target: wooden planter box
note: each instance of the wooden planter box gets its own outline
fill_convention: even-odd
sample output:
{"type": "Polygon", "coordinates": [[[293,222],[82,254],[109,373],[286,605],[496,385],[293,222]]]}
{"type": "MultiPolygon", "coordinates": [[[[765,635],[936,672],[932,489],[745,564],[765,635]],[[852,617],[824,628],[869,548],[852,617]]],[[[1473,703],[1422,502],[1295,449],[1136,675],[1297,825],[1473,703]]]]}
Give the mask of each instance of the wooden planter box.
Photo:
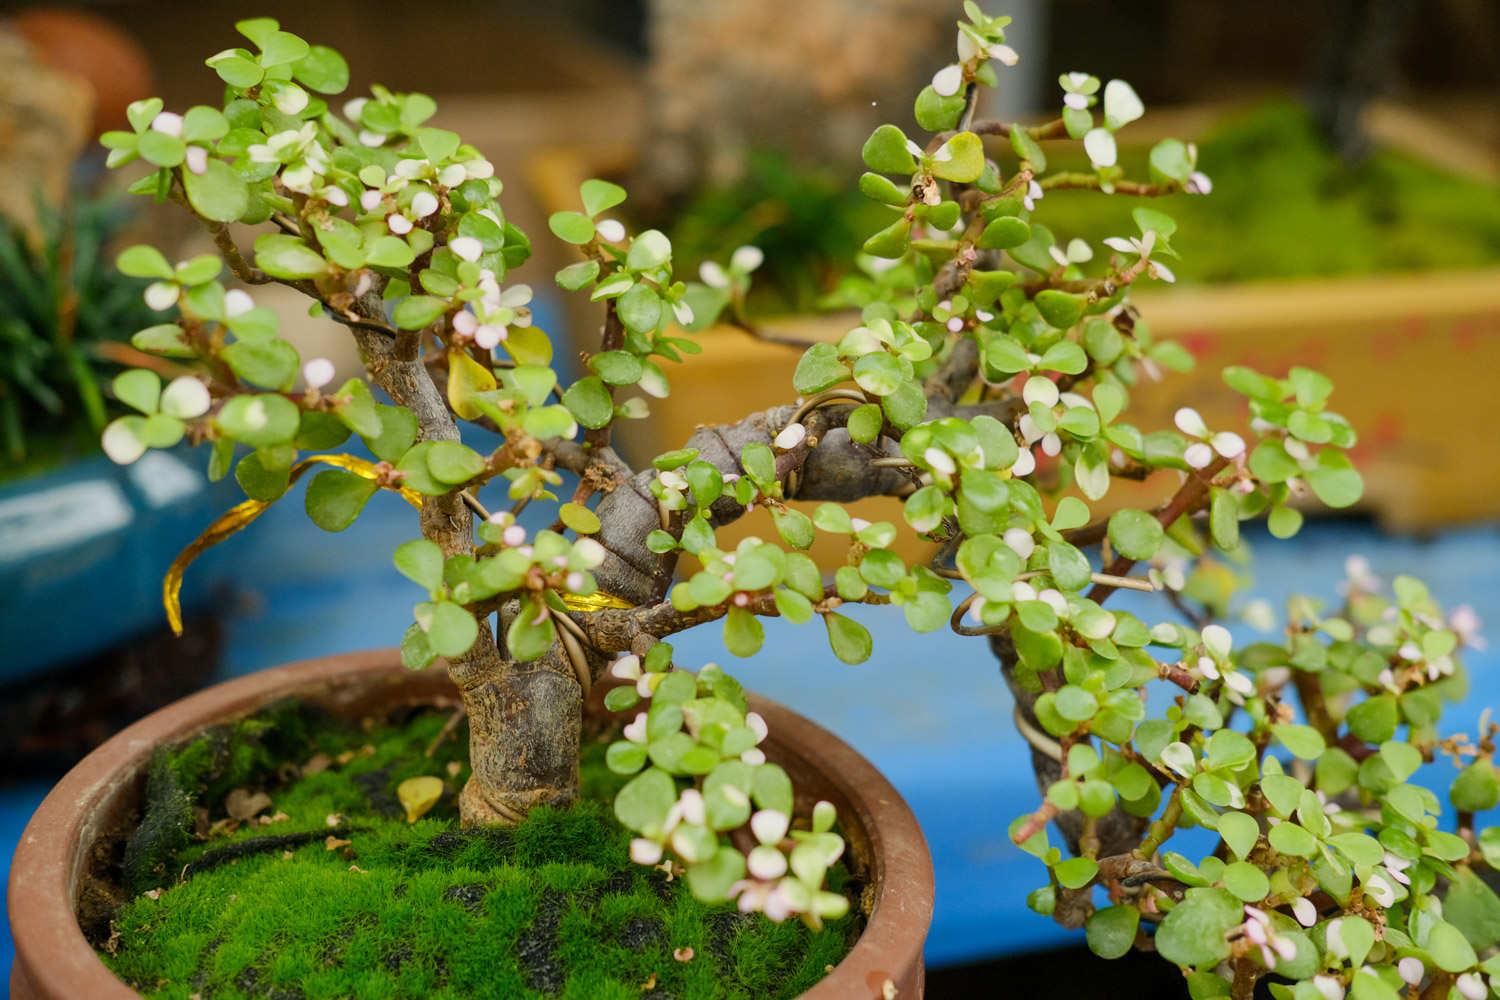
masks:
{"type": "MultiPolygon", "coordinates": [[[[1277,376],[1298,363],[1323,371],[1337,383],[1330,405],[1349,419],[1361,436],[1353,455],[1367,482],[1364,506],[1392,529],[1417,530],[1500,515],[1500,436],[1490,431],[1492,401],[1486,388],[1500,389],[1500,271],[1498,266],[1480,271],[1283,281],[1145,290],[1133,296],[1155,335],[1176,338],[1198,358],[1196,370],[1136,392],[1130,419],[1144,430],[1170,427],[1176,408],[1192,404],[1215,429],[1246,427],[1245,402],[1222,383],[1220,371],[1229,364],[1245,364],[1277,376]]],[[[653,417],[621,436],[639,444],[631,456],[640,461],[680,445],[696,425],[735,420],[757,409],[792,401],[791,379],[800,351],[760,342],[733,328],[714,327],[694,335],[704,350],[681,365],[669,399],[651,401],[653,417]]],[[[539,152],[526,163],[526,182],[547,212],[577,208],[578,184],[590,177],[619,176],[630,161],[630,148],[616,145],[587,149],[559,147],[539,152]]],[[[601,308],[580,295],[568,295],[564,306],[570,330],[559,341],[580,352],[596,349],[601,308]]],[[[858,321],[848,315],[777,317],[764,325],[808,338],[835,340],[858,321]]],[[[1146,484],[1117,483],[1099,509],[1159,500],[1169,472],[1146,484]]],[[[1465,147],[1450,135],[1438,148],[1461,150],[1441,161],[1469,172],[1493,158],[1481,147],[1465,147]]],[[[893,520],[899,516],[900,501],[877,497],[857,505],[858,517],[893,520]]],[[[1191,135],[1214,116],[1212,109],[1178,113],[1171,117],[1191,135]]],[[[751,517],[723,537],[771,530],[751,517]]],[[[902,555],[920,556],[922,543],[912,540],[902,555]]],[[[1386,121],[1405,122],[1400,112],[1385,109],[1386,121]]],[[[577,259],[559,255],[555,267],[577,259]]]]}

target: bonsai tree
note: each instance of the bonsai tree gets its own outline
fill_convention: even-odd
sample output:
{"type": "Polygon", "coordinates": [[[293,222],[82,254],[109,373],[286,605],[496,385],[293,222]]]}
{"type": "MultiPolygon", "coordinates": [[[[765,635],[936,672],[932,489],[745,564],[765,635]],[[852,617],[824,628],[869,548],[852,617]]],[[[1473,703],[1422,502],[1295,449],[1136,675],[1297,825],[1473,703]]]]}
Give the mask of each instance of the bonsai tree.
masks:
{"type": "Polygon", "coordinates": [[[1064,74],[1060,117],[1035,126],[976,118],[976,95],[1017,58],[1003,38],[1007,21],[966,3],[956,54],[915,101],[922,143],[884,124],[866,142],[860,189],[892,214],[863,247],[862,315],[838,342],[806,344],[785,405],[691,433],[681,447],[635,469],[613,446],[697,349],[688,329],[727,311],[754,336],[739,307],[761,253],[746,246],[690,283],[674,274],[670,241],[611,217],[626,192],[602,179],[583,184],[579,209],[552,216],[551,233],[581,252],[556,283],[601,304],[602,330],[581,378],[560,385],[549,336],[530,322],[530,289],[512,278],[532,247],[502,211],[492,165],[452,132],[429,126],[431,99],[382,89],[331,108],[348,79],[343,59],[260,18],[237,25],[251,43],[207,60],[227,85],[225,107],[168,112],[154,99],[131,108],[132,131],[105,135],[115,166],[142,158],[153,168],[134,188],[199,215],[238,284],[287,283],[357,340],[368,376],[334,385],[329,362],[301,359],[251,292],[223,285],[218,256],[172,264],[149,247],[127,250],[120,268],[151,279],[146,301],[182,316],[134,337],[162,362],[119,376],[115,394],[141,412],[109,425],[104,445],[119,462],[186,437],[209,447],[212,475],[234,474],[249,495],[172,566],[164,590],[173,622],[183,570],[196,552],[242,528],[310,469],[305,506],[319,527],[343,530],[379,489],[410,501],[420,535],[395,547],[395,566],[422,589],[401,652],[413,669],[444,659],[469,712],[473,773],[460,798],[465,824],[516,823],[531,807],[574,799],[583,700],[608,678],[607,707],[635,715],[609,753],[610,767],[632,777],[615,802],[638,862],[679,865],[697,894],[815,923],[848,906],[821,883],[843,847],[826,804],[790,830],[791,785],[757,748],[766,728],[722,669],[678,670],[666,639],[718,621],[728,653],[748,658],[762,647],[765,615],[822,628],[838,658],[856,664],[873,654],[873,637],[845,605],[898,605],[910,627],[985,637],[1013,694],[1043,802],[1011,827],[1012,839],[1046,866],[1031,902],[1109,957],[1151,947],[1183,969],[1194,997],[1245,996],[1268,974],[1279,997],[1483,996],[1498,904],[1478,873],[1500,859],[1500,839],[1475,829],[1474,814],[1499,798],[1491,724],[1470,741],[1436,735],[1442,702],[1463,692],[1458,652],[1472,622],[1444,618],[1420,583],[1402,577],[1389,597],[1358,573],[1338,606],[1293,601],[1283,640],[1236,647],[1221,620],[1234,611],[1241,521],[1266,516],[1272,535],[1295,535],[1304,498],[1344,508],[1360,497],[1352,428],[1329,408],[1330,382],[1302,367],[1278,378],[1235,367],[1223,377],[1248,403],[1252,441],[1181,409],[1173,429],[1129,424],[1129,398],[1190,358],[1151,333],[1128,299],[1136,282],[1172,280],[1174,221],[1161,210],[1136,208],[1136,229],[1093,247],[1043,226],[1048,192],[1071,187],[1127,196],[1207,195],[1192,145],[1169,139],[1152,149],[1149,177],[1129,178],[1117,163],[1115,133],[1144,113],[1128,83],[1064,74]],[[1459,832],[1438,830],[1439,798],[1409,779],[1439,753],[1466,764],[1451,790],[1459,832]],[[904,526],[852,517],[845,504],[872,495],[904,497],[904,526]],[[1048,172],[1047,142],[1082,144],[1092,170],[1048,172]],[[804,552],[820,531],[848,542],[842,565],[818,566],[804,552]],[[1121,589],[1160,595],[1162,621],[1109,605],[1121,589]],[[726,551],[715,531],[753,513],[768,529],[726,551]],[[931,560],[910,564],[890,548],[903,529],[931,541],[931,560]],[[1211,852],[1195,861],[1172,849],[1181,830],[1206,828],[1211,852]],[[516,520],[527,504],[546,504],[556,521],[533,533],[516,520]],[[1119,481],[1162,487],[1156,501],[1121,504],[1119,481]],[[247,250],[230,224],[260,227],[247,250]],[[374,460],[339,449],[357,435],[374,460]]]}

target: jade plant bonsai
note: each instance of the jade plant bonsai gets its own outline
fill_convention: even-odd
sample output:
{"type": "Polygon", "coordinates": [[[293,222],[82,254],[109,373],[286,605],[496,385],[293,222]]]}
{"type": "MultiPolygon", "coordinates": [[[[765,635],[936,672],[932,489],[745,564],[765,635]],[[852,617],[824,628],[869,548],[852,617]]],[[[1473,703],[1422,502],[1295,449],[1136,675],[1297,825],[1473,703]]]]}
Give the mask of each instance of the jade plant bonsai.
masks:
{"type": "Polygon", "coordinates": [[[146,246],[122,254],[121,269],[153,280],[146,301],[182,317],[137,333],[134,345],[163,359],[116,380],[116,395],[141,412],[106,429],[105,448],[122,463],[187,436],[208,446],[212,475],[234,474],[249,496],[177,560],[164,588],[172,620],[183,570],[196,552],[242,528],[311,468],[306,510],[322,529],[345,529],[378,490],[396,491],[414,507],[421,536],[395,547],[395,565],[423,591],[401,649],[412,669],[444,659],[469,712],[472,775],[460,798],[466,824],[507,823],[577,795],[581,710],[591,686],[608,679],[607,707],[634,715],[607,760],[630,779],[614,803],[639,863],[677,865],[698,895],[816,924],[848,906],[822,880],[844,847],[826,803],[794,822],[788,777],[758,749],[766,728],[722,669],[679,670],[665,640],[687,628],[720,621],[727,652],[748,658],[763,646],[762,616],[821,625],[837,658],[857,664],[872,655],[873,637],[845,605],[898,605],[910,627],[985,637],[1012,692],[1044,802],[1009,831],[1047,870],[1031,901],[1109,958],[1150,947],[1183,969],[1194,997],[1247,996],[1266,975],[1278,997],[1484,996],[1499,904],[1479,874],[1500,861],[1500,838],[1473,823],[1499,796],[1491,724],[1470,741],[1436,735],[1441,704],[1464,690],[1458,652],[1472,622],[1445,619],[1419,582],[1398,578],[1392,599],[1358,574],[1338,607],[1294,600],[1282,642],[1235,647],[1228,631],[1242,522],[1265,515],[1275,536],[1296,534],[1304,498],[1346,508],[1360,496],[1352,427],[1329,408],[1330,382],[1301,367],[1280,378],[1234,367],[1224,380],[1247,400],[1253,441],[1179,410],[1174,430],[1129,424],[1129,398],[1189,359],[1180,347],[1155,339],[1128,299],[1136,282],[1172,279],[1174,221],[1161,210],[1136,209],[1135,229],[1092,246],[1043,226],[1049,192],[1067,188],[1143,196],[1209,193],[1191,145],[1168,139],[1152,150],[1149,177],[1125,177],[1114,136],[1145,110],[1128,83],[1066,73],[1058,119],[1031,126],[976,117],[977,96],[1015,59],[998,18],[967,2],[956,57],[915,100],[921,143],[884,124],[866,142],[860,189],[892,215],[867,242],[863,314],[838,342],[804,345],[787,404],[692,433],[681,448],[633,469],[612,446],[698,348],[683,331],[739,304],[762,255],[749,246],[684,282],[662,232],[630,233],[610,215],[626,192],[597,179],[549,227],[582,258],[555,275],[561,288],[601,303],[602,331],[581,378],[560,385],[548,335],[530,322],[531,290],[513,279],[532,246],[503,213],[491,163],[452,132],[429,126],[431,99],[382,89],[333,107],[348,78],[343,59],[260,18],[237,25],[252,44],[208,59],[227,87],[225,107],[168,112],[154,99],[131,108],[132,131],[107,134],[112,163],[149,162],[135,190],[180,203],[204,221],[221,253],[174,265],[146,246]],[[336,385],[327,360],[302,360],[248,291],[221,284],[220,256],[240,285],[290,284],[357,340],[367,374],[336,385]],[[1459,832],[1439,830],[1440,799],[1409,779],[1443,753],[1466,764],[1451,790],[1459,832]],[[844,505],[871,495],[904,497],[904,525],[863,521],[844,505]],[[1121,589],[1160,594],[1168,620],[1148,621],[1107,603],[1121,589]],[[1092,170],[1048,172],[1047,142],[1082,144],[1092,170]],[[745,516],[768,516],[765,534],[722,549],[715,530],[745,516]],[[820,532],[848,543],[841,565],[818,566],[805,552],[820,532]],[[890,547],[903,529],[931,542],[931,559],[910,564],[890,547]],[[556,512],[550,529],[529,532],[515,517],[529,503],[556,512]],[[1199,861],[1171,850],[1192,827],[1211,832],[1199,861]],[[248,252],[229,224],[261,227],[248,252]],[[359,437],[374,460],[340,449],[359,437]]]}

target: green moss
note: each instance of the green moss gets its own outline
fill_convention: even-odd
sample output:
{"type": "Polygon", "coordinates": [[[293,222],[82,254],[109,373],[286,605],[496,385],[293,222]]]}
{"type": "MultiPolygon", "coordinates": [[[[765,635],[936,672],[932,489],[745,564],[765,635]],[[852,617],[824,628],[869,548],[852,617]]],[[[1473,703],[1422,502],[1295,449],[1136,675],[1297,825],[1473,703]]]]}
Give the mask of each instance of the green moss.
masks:
{"type": "Polygon", "coordinates": [[[603,744],[588,747],[583,764],[584,799],[570,810],[540,809],[515,829],[468,831],[457,826],[456,795],[466,775],[462,729],[425,756],[446,717],[436,711],[366,730],[286,709],[209,733],[154,760],[142,830],[176,831],[150,840],[160,894],[134,897],[116,916],[113,951],[100,955],[121,978],[147,995],[166,997],[489,997],[663,998],[796,996],[844,956],[859,925],[849,918],[815,934],[799,924],[778,925],[694,900],[680,881],[629,862],[626,838],[607,802],[621,781],[603,767],[603,744]],[[196,808],[220,820],[228,792],[237,787],[267,790],[274,803],[266,812],[288,817],[203,840],[192,835],[196,808]],[[394,793],[401,780],[423,774],[444,776],[448,790],[433,811],[413,825],[405,821],[394,793]],[[334,760],[327,768],[277,779],[320,754],[334,760]],[[335,817],[349,846],[328,849],[329,817],[335,817]],[[673,951],[691,947],[692,960],[677,961],[673,951]],[[191,863],[185,882],[175,876],[191,863]]]}
{"type": "MultiPolygon", "coordinates": [[[[1141,203],[1166,212],[1180,223],[1172,244],[1183,258],[1169,263],[1182,281],[1225,282],[1276,278],[1412,272],[1492,266],[1500,259],[1500,185],[1461,177],[1394,150],[1378,150],[1358,164],[1346,164],[1324,143],[1307,112],[1294,102],[1270,102],[1223,124],[1200,143],[1199,165],[1215,185],[1209,197],[1175,196],[1165,199],[1110,197],[1079,191],[1050,192],[1037,207],[1036,218],[1063,241],[1076,236],[1095,244],[1110,235],[1137,235],[1130,210],[1141,203]]],[[[1124,148],[1120,159],[1130,177],[1147,177],[1145,150],[1124,148]]],[[[1088,169],[1082,157],[1057,156],[1048,169],[1088,169]]]]}

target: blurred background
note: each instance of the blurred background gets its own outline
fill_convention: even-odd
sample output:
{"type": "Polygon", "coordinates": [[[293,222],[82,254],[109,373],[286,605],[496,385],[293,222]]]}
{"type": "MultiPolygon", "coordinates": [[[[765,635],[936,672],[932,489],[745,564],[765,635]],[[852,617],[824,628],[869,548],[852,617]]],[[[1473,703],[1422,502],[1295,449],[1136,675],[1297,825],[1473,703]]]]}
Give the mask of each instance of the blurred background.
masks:
{"type": "MultiPolygon", "coordinates": [[[[165,633],[159,579],[174,554],[241,495],[233,481],[207,482],[203,456],[172,451],[120,470],[96,453],[97,430],[114,410],[107,384],[134,331],[150,323],[137,282],[110,273],[117,248],[145,238],[181,258],[212,247],[181,211],[119,196],[129,178],[105,177],[97,134],[123,125],[127,103],[156,93],[176,110],[222,96],[204,56],[237,43],[233,20],[263,14],[349,58],[353,96],[375,81],[438,98],[437,124],[457,130],[496,164],[509,217],[534,237],[537,254],[520,274],[537,290],[537,323],[557,336],[564,365],[597,336],[598,316],[560,294],[550,277],[569,252],[546,234],[546,215],[573,206],[579,181],[597,175],[628,184],[624,219],[670,233],[682,273],[752,243],[768,254],[749,307],[766,326],[827,338],[840,334],[868,276],[848,264],[882,217],[854,189],[862,140],[885,120],[912,130],[911,97],[951,56],[958,3],[939,0],[436,0],[417,5],[337,0],[262,3],[10,3],[0,15],[0,804],[0,859],[54,779],[110,733],[164,703],[218,679],[305,657],[396,643],[414,597],[389,564],[389,549],[415,531],[403,506],[386,494],[341,536],[319,532],[293,495],[189,571],[187,637],[165,633]]],[[[1056,116],[1059,74],[1076,69],[1131,81],[1149,112],[1122,134],[1122,163],[1139,166],[1161,136],[1197,141],[1213,195],[1162,206],[1180,221],[1178,286],[1138,296],[1154,333],[1178,338],[1199,364],[1140,397],[1137,424],[1159,428],[1189,400],[1217,427],[1238,414],[1216,372],[1233,361],[1279,374],[1301,362],[1335,377],[1334,407],[1355,422],[1368,500],[1350,516],[1314,518],[1295,544],[1252,532],[1253,567],[1230,567],[1275,603],[1294,590],[1334,594],[1348,552],[1364,554],[1378,573],[1412,572],[1429,580],[1438,598],[1500,623],[1500,444],[1492,411],[1500,370],[1500,7],[1494,0],[1131,0],[987,0],[986,11],[1014,16],[1009,42],[1023,55],[981,113],[1037,121],[1056,116]]],[[[1170,995],[1181,983],[1149,958],[1104,965],[1023,904],[1042,870],[1010,845],[1004,829],[1037,798],[994,663],[980,643],[947,634],[913,637],[892,609],[864,608],[879,655],[854,669],[772,620],[765,649],[738,671],[747,684],[831,727],[872,759],[908,798],[927,832],[937,871],[938,909],[928,947],[932,996],[976,996],[999,977],[1085,996],[1170,995]]],[[[626,441],[636,459],[676,446],[694,427],[788,400],[796,353],[711,328],[677,389],[626,441]]],[[[1130,201],[1055,193],[1042,217],[1060,235],[1096,240],[1128,229],[1130,201]]],[[[358,362],[341,328],[308,319],[297,293],[260,289],[306,357],[324,355],[350,371],[358,362]]],[[[1450,713],[1450,728],[1471,726],[1482,704],[1500,702],[1500,655],[1482,651],[1469,659],[1474,702],[1450,713]]],[[[716,630],[682,636],[684,663],[722,658],[716,630]]],[[[864,515],[891,518],[895,502],[870,501],[864,515]]],[[[0,976],[9,977],[9,931],[0,938],[0,976]]]]}

